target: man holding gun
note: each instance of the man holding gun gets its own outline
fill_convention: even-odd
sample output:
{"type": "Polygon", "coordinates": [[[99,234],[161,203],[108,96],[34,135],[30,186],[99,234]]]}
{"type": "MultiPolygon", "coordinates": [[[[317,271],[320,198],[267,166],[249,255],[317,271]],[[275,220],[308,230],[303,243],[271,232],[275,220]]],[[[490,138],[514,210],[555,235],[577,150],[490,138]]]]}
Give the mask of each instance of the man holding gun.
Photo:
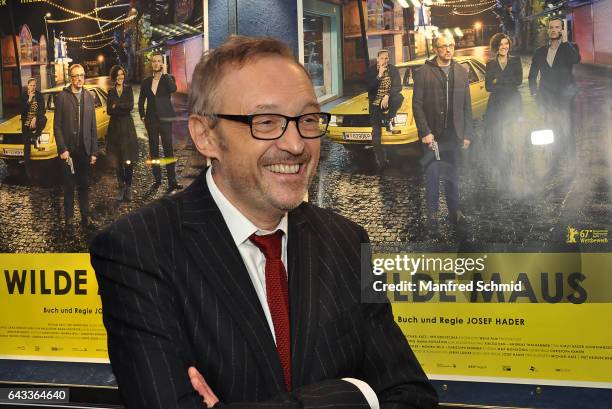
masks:
{"type": "Polygon", "coordinates": [[[71,85],[60,92],[55,99],[54,133],[60,159],[65,162],[62,167],[64,191],[64,208],[65,222],[67,226],[71,225],[74,214],[74,187],[77,186],[78,198],[81,217],[81,224],[84,228],[89,226],[88,176],[90,165],[96,164],[98,148],[95,109],[93,96],[83,88],[85,75],[83,67],[79,64],[74,64],[70,68],[71,85]]]}

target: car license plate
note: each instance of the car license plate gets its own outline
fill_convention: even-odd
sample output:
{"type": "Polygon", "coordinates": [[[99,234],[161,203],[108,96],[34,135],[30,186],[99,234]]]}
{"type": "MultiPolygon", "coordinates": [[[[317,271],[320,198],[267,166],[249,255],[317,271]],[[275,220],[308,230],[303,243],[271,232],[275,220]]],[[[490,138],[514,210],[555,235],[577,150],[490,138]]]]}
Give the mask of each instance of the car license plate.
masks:
{"type": "Polygon", "coordinates": [[[372,135],[371,133],[361,132],[345,132],[343,135],[343,139],[345,140],[360,141],[371,141],[372,139],[372,135]]]}
{"type": "Polygon", "coordinates": [[[4,154],[8,156],[23,156],[24,152],[23,153],[23,149],[18,149],[4,148],[4,154]]]}

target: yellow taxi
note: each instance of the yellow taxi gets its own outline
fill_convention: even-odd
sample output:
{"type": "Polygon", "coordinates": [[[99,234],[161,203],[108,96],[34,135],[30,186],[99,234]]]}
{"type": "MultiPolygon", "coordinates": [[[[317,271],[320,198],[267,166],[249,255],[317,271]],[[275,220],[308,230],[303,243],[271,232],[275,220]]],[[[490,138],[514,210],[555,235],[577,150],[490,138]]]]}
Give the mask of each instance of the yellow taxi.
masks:
{"type": "MultiPolygon", "coordinates": [[[[334,107],[330,111],[332,115],[328,129],[327,136],[334,142],[343,144],[345,148],[349,149],[371,144],[372,140],[372,129],[370,125],[369,112],[368,93],[364,92],[334,107]]],[[[418,134],[412,111],[412,92],[414,72],[424,64],[426,58],[397,64],[403,86],[402,94],[405,99],[394,120],[394,127],[390,133],[382,126],[381,140],[383,145],[394,145],[398,147],[418,141],[418,134]]],[[[468,71],[473,114],[474,119],[484,116],[489,94],[485,89],[485,62],[475,57],[455,57],[455,60],[459,63],[468,71]]]]}
{"type": "MultiPolygon", "coordinates": [[[[24,142],[22,132],[21,116],[17,115],[0,124],[0,159],[4,160],[9,168],[14,167],[24,160],[24,142]]],[[[53,132],[54,104],[55,97],[64,87],[56,87],[42,91],[43,97],[45,101],[47,123],[41,134],[37,144],[31,146],[31,159],[35,161],[42,161],[52,159],[57,157],[57,147],[53,132]]],[[[106,111],[107,92],[102,87],[85,84],[84,88],[90,92],[94,98],[96,116],[97,134],[99,139],[105,138],[107,132],[109,117],[106,111]]]]}

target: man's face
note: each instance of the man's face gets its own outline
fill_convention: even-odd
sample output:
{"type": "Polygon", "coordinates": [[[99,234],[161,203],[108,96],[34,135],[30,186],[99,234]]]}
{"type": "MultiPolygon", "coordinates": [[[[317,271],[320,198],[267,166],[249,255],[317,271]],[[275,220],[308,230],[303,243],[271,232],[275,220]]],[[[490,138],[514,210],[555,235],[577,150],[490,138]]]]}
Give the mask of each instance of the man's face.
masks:
{"type": "Polygon", "coordinates": [[[161,55],[154,55],[151,60],[151,65],[153,72],[160,72],[162,69],[163,60],[161,55]]]}
{"type": "MultiPolygon", "coordinates": [[[[289,122],[282,137],[275,140],[258,140],[253,138],[248,124],[219,119],[217,125],[209,131],[215,147],[209,155],[215,157],[213,172],[215,182],[230,201],[248,217],[272,220],[297,207],[306,195],[308,187],[315,173],[319,158],[320,139],[305,139],[300,136],[294,121],[289,122]]],[[[222,92],[217,113],[244,115],[263,113],[273,113],[293,116],[320,111],[312,84],[303,69],[290,60],[279,56],[264,56],[238,69],[229,68],[218,87],[222,92]]]]}
{"type": "Polygon", "coordinates": [[[81,89],[84,83],[84,69],[80,67],[75,67],[77,68],[73,68],[70,72],[71,83],[73,88],[79,90],[77,89],[81,89]]]}
{"type": "Polygon", "coordinates": [[[438,59],[439,59],[445,62],[449,62],[453,58],[455,45],[454,39],[449,37],[440,37],[435,39],[435,49],[438,59]]]}
{"type": "Polygon", "coordinates": [[[549,22],[548,29],[548,34],[550,39],[553,40],[557,40],[561,38],[562,28],[562,22],[559,20],[552,20],[549,22]]]}
{"type": "Polygon", "coordinates": [[[386,67],[389,61],[389,55],[387,52],[383,52],[377,56],[377,65],[380,67],[386,67]]]}
{"type": "Polygon", "coordinates": [[[35,92],[36,88],[36,81],[30,81],[29,83],[28,81],[27,87],[28,93],[32,94],[33,93],[35,92]]]}

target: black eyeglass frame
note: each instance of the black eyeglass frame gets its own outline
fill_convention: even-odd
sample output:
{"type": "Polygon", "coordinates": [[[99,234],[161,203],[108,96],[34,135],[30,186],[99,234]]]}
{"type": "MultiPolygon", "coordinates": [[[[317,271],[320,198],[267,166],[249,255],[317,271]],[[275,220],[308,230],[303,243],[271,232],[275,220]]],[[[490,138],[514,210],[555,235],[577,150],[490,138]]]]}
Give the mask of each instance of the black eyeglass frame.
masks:
{"type": "Polygon", "coordinates": [[[296,124],[296,128],[300,136],[305,139],[317,139],[322,137],[327,131],[331,118],[331,114],[324,112],[312,112],[296,116],[288,116],[276,113],[265,113],[246,115],[220,114],[213,114],[213,116],[231,121],[240,122],[249,125],[252,138],[259,140],[273,140],[280,139],[284,134],[288,127],[289,121],[294,121],[296,124]],[[283,117],[286,121],[281,133],[278,137],[272,138],[263,138],[254,136],[252,124],[255,117],[267,115],[273,115],[279,117],[283,117]],[[327,118],[327,122],[325,128],[321,134],[317,136],[304,136],[300,130],[299,121],[301,118],[310,115],[322,115],[327,118]]]}

